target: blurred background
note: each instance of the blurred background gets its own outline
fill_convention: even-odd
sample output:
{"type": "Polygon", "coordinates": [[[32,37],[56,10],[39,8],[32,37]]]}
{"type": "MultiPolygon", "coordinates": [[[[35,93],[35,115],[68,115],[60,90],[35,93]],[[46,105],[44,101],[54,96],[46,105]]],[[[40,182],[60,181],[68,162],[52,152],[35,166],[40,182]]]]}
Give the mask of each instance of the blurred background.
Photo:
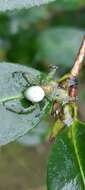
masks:
{"type": "MultiPolygon", "coordinates": [[[[15,64],[17,63],[26,65],[47,73],[49,64],[58,65],[58,69],[57,73],[58,77],[69,71],[73,64],[78,50],[80,46],[82,39],[85,34],[85,4],[80,1],[82,0],[68,1],[61,0],[60,2],[56,1],[53,3],[39,7],[35,7],[28,10],[15,11],[3,13],[0,13],[0,62],[4,61],[11,62],[15,64]]],[[[0,190],[46,190],[46,172],[47,162],[49,155],[51,147],[46,141],[47,128],[53,124],[47,119],[46,121],[42,121],[39,127],[35,130],[14,142],[0,148],[0,190]]],[[[79,84],[79,118],[83,121],[85,121],[85,64],[83,64],[83,68],[80,75],[79,84]]]]}

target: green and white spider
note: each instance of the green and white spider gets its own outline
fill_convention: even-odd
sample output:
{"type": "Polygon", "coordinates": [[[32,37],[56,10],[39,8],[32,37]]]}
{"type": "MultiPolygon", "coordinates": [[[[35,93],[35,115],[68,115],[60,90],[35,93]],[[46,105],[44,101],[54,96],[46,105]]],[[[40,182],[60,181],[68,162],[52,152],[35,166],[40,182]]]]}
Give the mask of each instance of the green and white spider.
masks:
{"type": "MultiPolygon", "coordinates": [[[[52,65],[51,70],[48,75],[43,79],[45,80],[41,80],[40,84],[36,85],[36,81],[35,80],[35,84],[31,83],[31,79],[30,81],[29,74],[26,72],[21,72],[23,71],[18,72],[14,72],[13,75],[18,74],[20,73],[24,79],[25,79],[28,86],[26,88],[23,93],[23,97],[31,103],[31,105],[27,108],[20,109],[15,106],[8,106],[4,101],[4,104],[7,110],[14,112],[18,114],[30,113],[31,112],[36,109],[36,106],[41,102],[45,100],[48,102],[50,102],[52,106],[51,107],[51,113],[52,117],[56,119],[58,118],[62,119],[65,124],[65,125],[70,126],[73,120],[68,108],[67,112],[65,106],[65,105],[74,101],[74,99],[69,96],[69,82],[70,78],[69,77],[70,75],[68,74],[61,78],[61,80],[56,81],[56,78],[54,81],[54,75],[56,74],[57,66],[53,66],[52,65]],[[66,118],[67,116],[68,118],[68,119],[66,118]],[[30,83],[30,87],[29,85],[30,83]],[[68,115],[67,113],[68,111],[68,115]],[[64,118],[63,116],[64,114],[64,118]]],[[[70,82],[71,85],[71,81],[75,84],[75,80],[71,80],[70,82]]],[[[72,84],[73,86],[73,83],[72,84]]]]}

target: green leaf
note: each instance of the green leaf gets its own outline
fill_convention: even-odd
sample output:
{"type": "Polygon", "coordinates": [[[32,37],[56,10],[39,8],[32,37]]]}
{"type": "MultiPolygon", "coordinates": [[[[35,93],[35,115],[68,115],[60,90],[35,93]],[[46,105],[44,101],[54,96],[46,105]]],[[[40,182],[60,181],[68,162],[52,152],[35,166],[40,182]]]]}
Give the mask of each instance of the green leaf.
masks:
{"type": "Polygon", "coordinates": [[[76,120],[70,129],[67,129],[67,128],[62,132],[61,132],[57,138],[55,143],[52,148],[52,151],[50,159],[48,165],[48,190],[81,190],[85,189],[85,125],[77,120],[76,120]]]}
{"type": "Polygon", "coordinates": [[[41,73],[39,71],[29,68],[25,66],[17,65],[9,63],[0,63],[0,145],[3,145],[8,143],[23,135],[33,128],[37,126],[41,120],[44,115],[45,115],[45,110],[48,114],[48,111],[47,111],[49,103],[47,102],[46,104],[43,100],[43,103],[40,103],[32,113],[28,114],[18,114],[10,111],[6,109],[6,108],[3,104],[4,100],[11,100],[6,103],[6,104],[10,106],[14,106],[12,105],[15,104],[16,108],[20,108],[22,109],[29,106],[29,102],[24,99],[25,98],[21,99],[21,93],[26,87],[28,85],[24,78],[23,79],[22,74],[16,74],[14,78],[13,73],[13,72],[17,71],[21,71],[28,72],[30,79],[31,83],[33,81],[38,84],[40,81],[39,82],[39,77],[41,77],[41,73]],[[17,98],[16,99],[16,100],[13,99],[17,98]]]}
{"type": "Polygon", "coordinates": [[[38,61],[42,61],[46,63],[61,65],[68,67],[72,66],[81,43],[85,32],[82,30],[80,30],[72,28],[63,28],[59,27],[61,28],[56,28],[48,29],[48,30],[41,33],[38,39],[38,52],[36,58],[38,61]]]}
{"type": "Polygon", "coordinates": [[[17,141],[17,142],[26,146],[37,146],[35,145],[40,144],[44,141],[45,141],[46,134],[48,130],[49,124],[47,121],[41,121],[39,125],[39,127],[37,127],[32,130],[22,137],[20,137],[17,141]]]}
{"type": "Polygon", "coordinates": [[[0,0],[0,11],[13,10],[15,9],[28,8],[35,6],[40,6],[40,5],[48,3],[53,1],[55,0],[23,0],[25,1],[19,0],[0,0]]]}

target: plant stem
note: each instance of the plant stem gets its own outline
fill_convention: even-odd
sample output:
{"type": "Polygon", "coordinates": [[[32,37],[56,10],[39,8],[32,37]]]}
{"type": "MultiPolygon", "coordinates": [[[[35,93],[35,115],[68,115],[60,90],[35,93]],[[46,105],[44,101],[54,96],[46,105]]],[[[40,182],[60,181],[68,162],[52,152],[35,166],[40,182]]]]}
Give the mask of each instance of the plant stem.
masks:
{"type": "Polygon", "coordinates": [[[75,77],[78,77],[82,66],[83,61],[85,54],[85,37],[84,35],[83,40],[78,53],[76,58],[75,62],[71,71],[71,75],[75,77]]]}

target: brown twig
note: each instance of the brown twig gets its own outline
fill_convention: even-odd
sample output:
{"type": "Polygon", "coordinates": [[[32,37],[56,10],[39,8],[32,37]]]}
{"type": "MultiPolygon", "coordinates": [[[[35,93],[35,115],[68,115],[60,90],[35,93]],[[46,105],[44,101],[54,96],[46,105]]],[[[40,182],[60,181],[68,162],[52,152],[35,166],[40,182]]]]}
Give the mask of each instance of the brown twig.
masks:
{"type": "Polygon", "coordinates": [[[82,66],[83,61],[85,54],[85,36],[84,36],[83,40],[78,53],[73,67],[71,71],[71,75],[74,77],[78,77],[82,66]]]}

